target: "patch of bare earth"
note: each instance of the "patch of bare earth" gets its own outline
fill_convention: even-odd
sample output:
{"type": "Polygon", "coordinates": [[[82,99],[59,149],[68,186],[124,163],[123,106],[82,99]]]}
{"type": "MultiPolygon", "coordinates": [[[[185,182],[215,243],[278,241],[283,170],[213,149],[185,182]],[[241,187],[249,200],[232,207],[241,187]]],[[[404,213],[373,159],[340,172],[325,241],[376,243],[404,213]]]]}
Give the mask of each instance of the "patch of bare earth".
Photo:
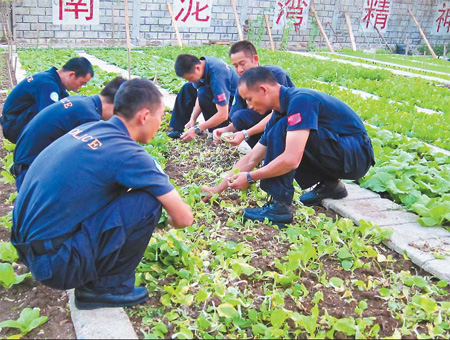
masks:
{"type": "MultiPolygon", "coordinates": [[[[0,286],[0,322],[13,319],[18,319],[22,310],[27,307],[32,308],[40,308],[41,314],[48,317],[48,321],[23,337],[25,339],[74,339],[76,336],[70,316],[68,304],[68,297],[65,291],[55,290],[45,286],[31,278],[27,278],[23,283],[14,286],[7,290],[0,286]]],[[[0,216],[4,216],[14,208],[7,201],[11,194],[16,191],[14,185],[0,181],[0,216]]],[[[7,53],[0,53],[0,89],[3,90],[9,89],[9,83],[6,66],[7,53]]],[[[3,328],[0,334],[0,338],[7,338],[16,334],[20,333],[19,329],[3,328]]],[[[0,241],[10,241],[10,230],[0,225],[0,241]]],[[[15,265],[16,274],[22,274],[28,271],[24,264],[19,263],[15,265]]],[[[2,143],[3,135],[0,129],[0,157],[7,155],[2,143]]],[[[4,102],[6,98],[6,94],[0,93],[0,111],[2,111],[4,102]]]]}

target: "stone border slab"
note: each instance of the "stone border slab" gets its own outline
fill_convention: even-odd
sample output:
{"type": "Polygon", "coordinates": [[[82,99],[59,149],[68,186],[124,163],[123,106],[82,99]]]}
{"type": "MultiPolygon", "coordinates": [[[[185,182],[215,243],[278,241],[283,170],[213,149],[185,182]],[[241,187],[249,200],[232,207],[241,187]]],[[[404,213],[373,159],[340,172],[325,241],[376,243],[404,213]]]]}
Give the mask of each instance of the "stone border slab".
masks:
{"type": "Polygon", "coordinates": [[[69,298],[69,304],[72,320],[75,330],[78,339],[138,339],[138,338],[128,317],[123,308],[102,308],[91,310],[80,310],[75,306],[74,299],[74,290],[68,290],[69,298]]]}
{"type": "Polygon", "coordinates": [[[450,237],[450,232],[442,227],[423,227],[417,223],[418,216],[410,212],[404,211],[402,207],[389,200],[383,198],[369,190],[361,188],[354,184],[346,184],[349,193],[348,197],[338,200],[327,199],[322,201],[323,206],[336,212],[342,216],[352,219],[355,224],[359,225],[361,220],[365,220],[381,227],[391,229],[393,233],[391,237],[383,242],[387,246],[391,249],[401,254],[406,254],[411,260],[414,263],[439,279],[450,281],[450,237]],[[434,254],[436,252],[445,257],[438,260],[434,254]]]}

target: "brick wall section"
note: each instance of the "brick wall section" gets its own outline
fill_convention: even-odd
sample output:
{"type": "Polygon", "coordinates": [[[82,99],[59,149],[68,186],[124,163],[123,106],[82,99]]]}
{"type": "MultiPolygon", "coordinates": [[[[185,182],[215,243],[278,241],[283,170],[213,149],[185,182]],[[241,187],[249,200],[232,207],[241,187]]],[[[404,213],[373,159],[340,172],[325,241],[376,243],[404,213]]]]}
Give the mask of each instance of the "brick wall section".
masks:
{"type": "MultiPolygon", "coordinates": [[[[18,46],[78,46],[125,46],[125,36],[124,4],[115,0],[100,0],[100,24],[94,26],[52,25],[52,15],[51,0],[16,0],[13,7],[14,25],[14,33],[18,46]]],[[[440,0],[392,0],[391,13],[388,24],[388,31],[383,35],[390,45],[403,44],[409,39],[412,47],[424,43],[408,11],[408,7],[412,9],[432,45],[450,43],[450,33],[444,36],[432,34],[434,19],[440,0]]],[[[344,15],[344,10],[349,14],[358,49],[384,45],[377,33],[364,33],[360,25],[364,0],[315,0],[316,10],[331,42],[336,47],[351,47],[344,15]],[[333,26],[334,34],[332,31],[328,22],[333,26]]],[[[176,45],[177,41],[166,5],[166,0],[129,0],[129,9],[132,37],[134,46],[157,45],[176,45]]],[[[233,13],[229,0],[214,0],[211,23],[211,27],[197,28],[180,28],[182,40],[186,45],[198,45],[208,43],[211,39],[237,41],[238,36],[233,13]]],[[[263,14],[268,14],[270,23],[273,18],[273,10],[276,0],[236,0],[240,21],[246,38],[251,37],[265,47],[270,46],[265,28],[258,31],[263,14]]],[[[319,32],[315,35],[312,23],[314,17],[311,13],[307,29],[297,31],[291,30],[287,40],[289,49],[304,50],[309,43],[317,47],[326,47],[324,40],[319,32]]],[[[277,49],[282,43],[284,30],[273,30],[273,36],[277,49]]]]}

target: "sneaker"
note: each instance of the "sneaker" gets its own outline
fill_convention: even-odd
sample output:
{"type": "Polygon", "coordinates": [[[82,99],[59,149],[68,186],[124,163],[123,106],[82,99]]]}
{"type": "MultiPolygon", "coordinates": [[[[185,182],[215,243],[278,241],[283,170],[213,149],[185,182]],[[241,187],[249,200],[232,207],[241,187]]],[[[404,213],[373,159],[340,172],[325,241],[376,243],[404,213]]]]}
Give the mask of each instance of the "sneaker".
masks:
{"type": "Polygon", "coordinates": [[[329,180],[320,182],[313,190],[311,190],[300,197],[300,201],[306,206],[310,206],[319,204],[323,199],[329,198],[336,199],[340,199],[346,197],[348,193],[343,182],[340,180],[329,180]]]}
{"type": "Polygon", "coordinates": [[[169,132],[168,131],[167,136],[173,139],[179,139],[181,136],[183,132],[177,130],[173,130],[169,132]]]}
{"type": "Polygon", "coordinates": [[[99,293],[94,290],[85,287],[75,288],[75,304],[78,309],[91,309],[107,307],[121,307],[132,306],[143,303],[148,300],[149,296],[146,287],[135,287],[132,292],[125,294],[99,293]]]}
{"type": "Polygon", "coordinates": [[[250,219],[252,220],[263,221],[267,218],[268,220],[281,227],[284,227],[285,225],[293,222],[293,213],[294,209],[293,205],[284,202],[271,199],[263,207],[259,208],[248,208],[244,209],[244,220],[250,219]]]}

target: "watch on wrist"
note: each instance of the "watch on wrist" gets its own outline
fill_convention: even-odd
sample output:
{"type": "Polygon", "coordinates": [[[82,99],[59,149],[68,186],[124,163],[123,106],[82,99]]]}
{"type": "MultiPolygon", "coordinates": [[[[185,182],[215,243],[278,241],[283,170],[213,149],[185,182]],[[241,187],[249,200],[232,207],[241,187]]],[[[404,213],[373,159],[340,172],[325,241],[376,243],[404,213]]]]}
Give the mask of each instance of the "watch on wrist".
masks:
{"type": "Polygon", "coordinates": [[[256,181],[252,179],[251,174],[250,176],[250,172],[247,172],[247,180],[249,184],[250,184],[256,183],[256,181]]]}
{"type": "Polygon", "coordinates": [[[242,130],[242,131],[244,135],[244,140],[247,141],[248,141],[248,140],[250,137],[247,130],[242,130]]]}
{"type": "Polygon", "coordinates": [[[199,135],[203,132],[202,131],[197,124],[196,126],[195,124],[194,129],[195,133],[198,135],[199,135]]]}

